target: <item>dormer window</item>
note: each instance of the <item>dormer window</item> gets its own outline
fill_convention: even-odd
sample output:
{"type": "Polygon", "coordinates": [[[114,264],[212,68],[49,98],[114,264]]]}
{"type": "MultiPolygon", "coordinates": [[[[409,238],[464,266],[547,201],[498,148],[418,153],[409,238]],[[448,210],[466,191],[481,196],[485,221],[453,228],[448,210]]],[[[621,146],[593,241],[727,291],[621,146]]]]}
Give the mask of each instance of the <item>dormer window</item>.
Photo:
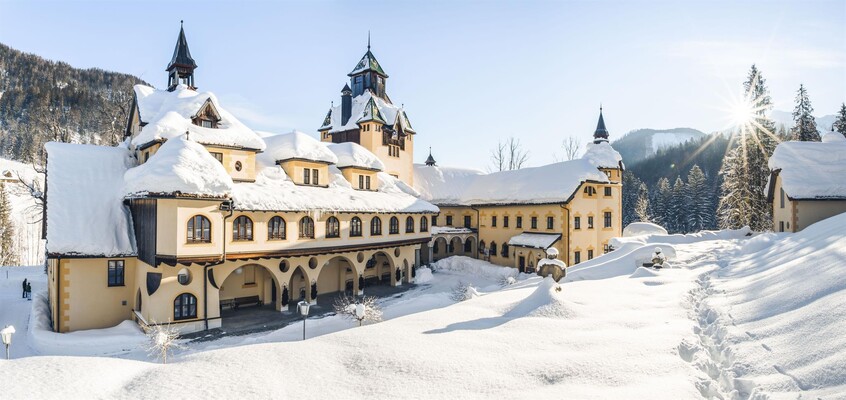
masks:
{"type": "Polygon", "coordinates": [[[192,119],[192,124],[205,128],[214,129],[218,129],[218,122],[222,119],[210,99],[208,99],[203,105],[198,112],[192,119]]]}

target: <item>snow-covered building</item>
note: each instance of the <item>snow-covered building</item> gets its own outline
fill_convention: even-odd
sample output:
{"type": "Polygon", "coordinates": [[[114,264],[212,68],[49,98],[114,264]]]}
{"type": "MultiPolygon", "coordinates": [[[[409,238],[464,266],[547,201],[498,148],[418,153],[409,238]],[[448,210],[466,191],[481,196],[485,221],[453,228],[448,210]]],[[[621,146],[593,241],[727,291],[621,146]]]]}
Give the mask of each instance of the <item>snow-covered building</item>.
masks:
{"type": "MultiPolygon", "coordinates": [[[[254,303],[281,310],[301,299],[315,302],[317,295],[345,291],[354,293],[374,284],[397,285],[411,281],[419,250],[431,240],[429,218],[440,211],[391,173],[387,152],[381,156],[354,142],[323,143],[299,131],[262,138],[228,112],[213,93],[198,91],[192,74],[196,67],[182,29],[170,65],[168,90],[137,85],[124,144],[117,147],[48,143],[46,206],[49,295],[54,330],[62,332],[109,327],[130,319],[145,323],[175,323],[184,333],[225,326],[226,309],[254,303]]],[[[409,141],[405,150],[410,158],[410,127],[403,111],[391,105],[384,92],[384,74],[368,51],[364,66],[351,74],[377,80],[374,91],[362,94],[384,122],[393,121],[390,134],[409,141]]]]}
{"type": "Polygon", "coordinates": [[[771,173],[768,185],[767,199],[772,204],[773,230],[780,232],[797,232],[823,219],[846,212],[846,165],[846,137],[839,133],[832,131],[823,135],[821,142],[811,142],[791,141],[779,143],[769,160],[769,166],[771,173]]]}
{"type": "Polygon", "coordinates": [[[457,254],[483,258],[497,264],[513,266],[523,271],[533,271],[548,249],[556,248],[567,265],[578,264],[610,250],[607,241],[622,234],[622,157],[608,144],[608,133],[601,110],[593,140],[581,158],[542,166],[487,174],[476,170],[438,166],[431,153],[424,164],[414,165],[414,186],[423,199],[438,205],[442,212],[432,220],[433,242],[426,260],[434,260],[457,254]],[[464,228],[458,233],[451,228],[464,228]]]}

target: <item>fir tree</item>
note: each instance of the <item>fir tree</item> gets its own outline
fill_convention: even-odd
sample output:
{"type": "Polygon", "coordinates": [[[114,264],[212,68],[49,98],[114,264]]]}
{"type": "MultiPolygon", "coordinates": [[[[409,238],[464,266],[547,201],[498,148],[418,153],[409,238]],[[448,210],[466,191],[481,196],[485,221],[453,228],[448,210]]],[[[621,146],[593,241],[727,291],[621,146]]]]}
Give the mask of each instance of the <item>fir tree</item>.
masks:
{"type": "Polygon", "coordinates": [[[832,126],[832,130],[840,133],[846,137],[846,103],[842,103],[841,108],[837,115],[836,119],[832,126]]]}
{"type": "Polygon", "coordinates": [[[687,211],[686,208],[687,188],[681,178],[682,177],[677,177],[672,189],[670,205],[668,208],[669,213],[668,218],[671,221],[667,230],[671,233],[687,233],[686,215],[687,211]]]}
{"type": "Polygon", "coordinates": [[[4,184],[0,182],[0,265],[17,265],[17,256],[14,243],[15,239],[13,223],[11,219],[11,204],[4,184]]]}
{"type": "Polygon", "coordinates": [[[686,222],[688,231],[693,232],[705,229],[708,225],[710,217],[713,213],[712,203],[709,188],[704,174],[698,166],[694,165],[689,172],[687,178],[686,217],[686,222]]]}
{"type": "Polygon", "coordinates": [[[641,183],[638,192],[638,196],[635,205],[634,211],[637,219],[642,222],[651,222],[651,218],[649,214],[649,199],[648,195],[649,191],[645,183],[641,183]]]}
{"type": "Polygon", "coordinates": [[[807,91],[801,83],[796,96],[796,105],[793,112],[793,118],[796,124],[792,129],[792,139],[800,141],[821,141],[820,136],[818,132],[815,120],[812,114],[814,110],[810,102],[807,91]]]}
{"type": "Polygon", "coordinates": [[[667,207],[668,207],[672,194],[672,190],[670,186],[669,181],[666,177],[662,177],[658,182],[649,203],[652,205],[652,211],[653,221],[669,230],[668,223],[669,222],[667,217],[668,213],[667,207]]]}

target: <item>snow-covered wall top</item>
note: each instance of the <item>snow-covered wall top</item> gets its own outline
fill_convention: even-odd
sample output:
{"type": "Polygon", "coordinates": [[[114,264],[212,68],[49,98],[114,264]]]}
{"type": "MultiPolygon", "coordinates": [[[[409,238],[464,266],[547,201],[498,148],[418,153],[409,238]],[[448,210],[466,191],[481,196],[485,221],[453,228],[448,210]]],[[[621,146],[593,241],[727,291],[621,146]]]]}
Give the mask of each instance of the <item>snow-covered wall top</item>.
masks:
{"type": "Polygon", "coordinates": [[[65,254],[110,256],[135,254],[135,241],[131,229],[129,212],[123,205],[124,174],[134,163],[126,148],[59,143],[52,142],[45,145],[48,154],[47,193],[47,252],[55,254],[65,254]]]}
{"type": "Polygon", "coordinates": [[[264,150],[264,143],[258,135],[221,107],[216,97],[211,92],[198,92],[183,85],[178,86],[173,92],[159,90],[143,85],[134,86],[140,118],[146,125],[141,128],[141,132],[132,140],[132,144],[140,145],[157,140],[167,140],[189,132],[192,140],[203,144],[241,147],[259,150],[264,150]],[[205,128],[193,124],[192,119],[201,109],[206,102],[210,100],[221,119],[218,123],[218,128],[205,128]]]}
{"type": "Polygon", "coordinates": [[[336,165],[338,168],[355,167],[383,171],[385,167],[382,161],[372,153],[363,147],[353,142],[346,142],[344,143],[330,144],[326,147],[336,155],[337,159],[336,165]]]}
{"type": "Polygon", "coordinates": [[[202,145],[187,139],[183,135],[167,141],[161,147],[148,161],[141,165],[130,169],[124,174],[125,180],[124,192],[128,195],[141,195],[149,193],[166,194],[188,194],[209,197],[226,197],[231,193],[233,181],[221,163],[216,160],[202,145]]]}
{"type": "Polygon", "coordinates": [[[590,144],[583,158],[543,166],[509,171],[504,171],[487,174],[476,170],[429,166],[418,164],[414,166],[414,180],[415,188],[423,198],[436,204],[448,205],[499,204],[541,204],[567,201],[583,181],[609,182],[608,176],[597,168],[618,168],[621,161],[620,155],[607,143],[590,144]]]}
{"type": "Polygon", "coordinates": [[[824,142],[806,142],[792,141],[784,142],[778,145],[769,160],[769,169],[774,170],[780,170],[779,175],[782,180],[783,189],[790,198],[801,199],[846,198],[846,170],[846,140],[839,140],[828,135],[840,135],[837,133],[824,135],[824,142]]]}
{"type": "Polygon", "coordinates": [[[527,233],[526,233],[521,233],[510,238],[507,245],[544,249],[547,249],[561,238],[560,234],[527,233]]]}
{"type": "Polygon", "coordinates": [[[357,122],[365,121],[375,117],[372,110],[368,106],[371,100],[375,103],[376,108],[386,124],[392,126],[398,122],[403,129],[407,131],[414,132],[403,109],[387,102],[377,96],[375,96],[369,91],[365,91],[364,93],[352,99],[351,116],[346,125],[341,123],[342,115],[341,105],[330,108],[330,123],[321,127],[321,129],[331,128],[329,132],[338,132],[358,128],[357,122]]]}
{"type": "Polygon", "coordinates": [[[328,149],[326,145],[306,134],[298,131],[293,131],[289,133],[270,136],[263,138],[266,145],[265,151],[259,155],[260,161],[268,166],[272,165],[279,161],[293,159],[303,159],[321,162],[332,163],[337,163],[338,159],[334,153],[328,149]]]}

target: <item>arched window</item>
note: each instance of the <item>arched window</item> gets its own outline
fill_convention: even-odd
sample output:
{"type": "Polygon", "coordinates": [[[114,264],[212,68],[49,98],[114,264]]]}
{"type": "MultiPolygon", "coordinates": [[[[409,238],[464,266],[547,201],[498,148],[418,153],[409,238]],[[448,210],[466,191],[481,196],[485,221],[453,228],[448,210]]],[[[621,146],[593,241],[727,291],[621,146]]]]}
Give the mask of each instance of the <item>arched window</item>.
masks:
{"type": "Polygon", "coordinates": [[[508,258],[509,256],[509,247],[507,243],[505,243],[502,245],[501,252],[501,256],[505,258],[508,258]]]}
{"type": "Polygon", "coordinates": [[[464,252],[467,253],[471,252],[472,250],[472,243],[469,238],[464,243],[464,252]]]}
{"type": "Polygon", "coordinates": [[[174,320],[179,320],[195,318],[197,317],[197,300],[195,296],[189,293],[183,293],[176,297],[174,301],[174,320]]]}
{"type": "Polygon", "coordinates": [[[333,216],[327,219],[326,224],[326,238],[336,238],[340,237],[340,224],[337,218],[333,216]]]}
{"type": "Polygon", "coordinates": [[[428,219],[426,216],[422,216],[420,220],[420,232],[428,232],[428,219]]]}
{"type": "Polygon", "coordinates": [[[273,216],[268,223],[268,240],[282,240],[286,239],[286,222],[282,217],[278,216],[273,216]]]}
{"type": "Polygon", "coordinates": [[[358,237],[362,236],[362,222],[360,218],[358,217],[353,217],[350,222],[350,236],[353,237],[358,237]]]}
{"type": "Polygon", "coordinates": [[[391,217],[390,222],[390,229],[389,233],[392,234],[398,234],[399,232],[399,222],[397,217],[391,217]]]}
{"type": "Polygon", "coordinates": [[[479,253],[482,254],[484,253],[486,244],[484,240],[483,240],[479,242],[479,253]]]}
{"type": "Polygon", "coordinates": [[[414,233],[414,221],[412,217],[410,216],[409,215],[406,219],[406,233],[414,233]]]}
{"type": "Polygon", "coordinates": [[[491,241],[489,254],[495,256],[497,253],[497,247],[495,242],[492,242],[491,241]]]}
{"type": "Polygon", "coordinates": [[[314,222],[311,217],[306,216],[301,219],[299,225],[299,238],[314,238],[314,222]]]}
{"type": "Polygon", "coordinates": [[[233,240],[238,241],[246,241],[253,240],[253,221],[248,217],[243,215],[236,218],[233,222],[233,240]]]}
{"type": "Polygon", "coordinates": [[[196,215],[189,219],[187,226],[187,243],[211,243],[211,231],[210,220],[204,216],[200,215],[196,215]]]}
{"type": "Polygon", "coordinates": [[[376,235],[380,235],[382,234],[382,230],[381,219],[378,217],[374,217],[371,221],[371,236],[376,235]]]}

